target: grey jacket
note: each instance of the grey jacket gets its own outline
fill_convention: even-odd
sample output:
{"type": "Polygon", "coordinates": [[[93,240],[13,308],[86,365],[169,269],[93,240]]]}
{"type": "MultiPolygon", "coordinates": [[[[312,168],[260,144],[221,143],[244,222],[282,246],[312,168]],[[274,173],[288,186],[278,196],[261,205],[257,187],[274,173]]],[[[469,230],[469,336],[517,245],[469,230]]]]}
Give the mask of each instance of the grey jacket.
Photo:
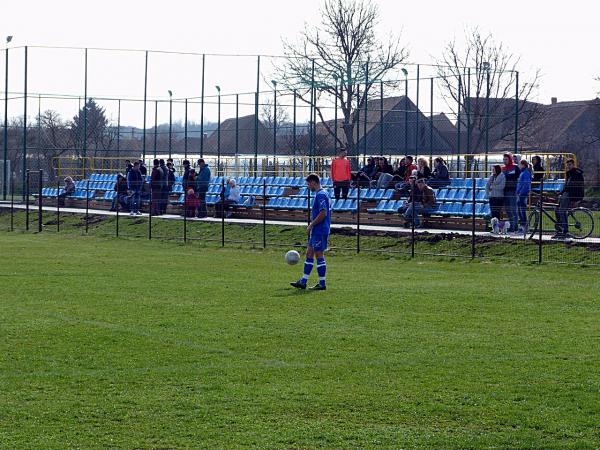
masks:
{"type": "Polygon", "coordinates": [[[486,186],[486,193],[488,198],[500,198],[504,197],[504,191],[506,179],[504,173],[499,173],[501,174],[497,176],[493,175],[488,179],[486,186]]]}

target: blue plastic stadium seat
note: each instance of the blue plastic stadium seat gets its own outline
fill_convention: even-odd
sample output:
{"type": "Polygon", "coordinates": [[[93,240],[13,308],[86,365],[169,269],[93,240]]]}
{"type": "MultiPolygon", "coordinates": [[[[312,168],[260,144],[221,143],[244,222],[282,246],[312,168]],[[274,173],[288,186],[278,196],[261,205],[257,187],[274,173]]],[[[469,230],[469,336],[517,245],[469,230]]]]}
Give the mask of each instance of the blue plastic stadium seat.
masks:
{"type": "Polygon", "coordinates": [[[468,188],[466,189],[471,189],[473,186],[473,179],[471,178],[465,178],[463,187],[468,188]]]}
{"type": "Polygon", "coordinates": [[[485,189],[487,183],[487,179],[485,178],[480,178],[476,179],[476,188],[479,189],[485,189]]]}
{"type": "Polygon", "coordinates": [[[487,201],[487,197],[486,192],[485,190],[478,190],[476,196],[476,201],[481,202],[485,202],[487,201]]]}
{"type": "Polygon", "coordinates": [[[453,199],[453,200],[457,201],[461,201],[465,200],[466,194],[466,189],[458,189],[453,199]]]}
{"type": "Polygon", "coordinates": [[[437,215],[445,216],[449,214],[450,209],[452,205],[452,203],[443,203],[439,204],[437,209],[434,214],[437,215]]]}
{"type": "Polygon", "coordinates": [[[460,188],[464,187],[464,179],[462,178],[451,178],[450,180],[451,182],[450,187],[455,188],[460,188]]]}
{"type": "Polygon", "coordinates": [[[460,215],[465,216],[472,216],[473,214],[473,203],[465,203],[464,205],[463,203],[460,213],[460,215]]]}
{"type": "Polygon", "coordinates": [[[436,196],[436,200],[438,201],[442,201],[442,202],[446,200],[448,193],[448,189],[441,188],[437,190],[436,196]]]}

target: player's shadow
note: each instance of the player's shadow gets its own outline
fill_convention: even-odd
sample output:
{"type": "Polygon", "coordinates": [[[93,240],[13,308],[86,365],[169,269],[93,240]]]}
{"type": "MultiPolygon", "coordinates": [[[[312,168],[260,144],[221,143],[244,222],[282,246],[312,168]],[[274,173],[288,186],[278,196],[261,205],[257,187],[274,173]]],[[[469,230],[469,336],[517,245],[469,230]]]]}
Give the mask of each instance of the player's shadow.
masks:
{"type": "Polygon", "coordinates": [[[287,298],[300,297],[308,295],[314,294],[314,292],[308,289],[286,288],[280,288],[274,296],[274,297],[281,298],[287,298]]]}

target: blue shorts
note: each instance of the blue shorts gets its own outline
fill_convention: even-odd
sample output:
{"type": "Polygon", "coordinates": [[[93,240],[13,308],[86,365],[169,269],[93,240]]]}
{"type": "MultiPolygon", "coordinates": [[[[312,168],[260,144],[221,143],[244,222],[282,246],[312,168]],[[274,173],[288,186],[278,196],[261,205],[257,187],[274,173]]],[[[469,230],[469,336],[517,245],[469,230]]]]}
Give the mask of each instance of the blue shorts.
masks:
{"type": "Polygon", "coordinates": [[[326,250],[328,243],[328,234],[321,234],[311,233],[308,242],[308,246],[312,248],[316,252],[322,252],[326,250]]]}

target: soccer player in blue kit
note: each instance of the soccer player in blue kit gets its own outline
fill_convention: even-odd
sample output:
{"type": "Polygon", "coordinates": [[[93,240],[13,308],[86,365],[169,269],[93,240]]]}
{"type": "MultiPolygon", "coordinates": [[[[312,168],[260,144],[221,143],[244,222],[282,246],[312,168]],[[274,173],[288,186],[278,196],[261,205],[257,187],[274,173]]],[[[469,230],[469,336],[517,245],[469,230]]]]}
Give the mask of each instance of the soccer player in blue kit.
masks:
{"type": "Polygon", "coordinates": [[[314,286],[311,290],[326,290],[326,263],[324,257],[324,251],[327,247],[331,221],[331,205],[330,198],[327,192],[322,189],[319,176],[315,174],[311,174],[306,178],[306,182],[310,191],[315,193],[314,203],[312,209],[312,219],[307,228],[309,238],[308,242],[303,276],[299,281],[291,283],[291,286],[300,289],[306,289],[309,277],[315,262],[314,258],[316,257],[317,271],[319,278],[319,283],[314,286]]]}

